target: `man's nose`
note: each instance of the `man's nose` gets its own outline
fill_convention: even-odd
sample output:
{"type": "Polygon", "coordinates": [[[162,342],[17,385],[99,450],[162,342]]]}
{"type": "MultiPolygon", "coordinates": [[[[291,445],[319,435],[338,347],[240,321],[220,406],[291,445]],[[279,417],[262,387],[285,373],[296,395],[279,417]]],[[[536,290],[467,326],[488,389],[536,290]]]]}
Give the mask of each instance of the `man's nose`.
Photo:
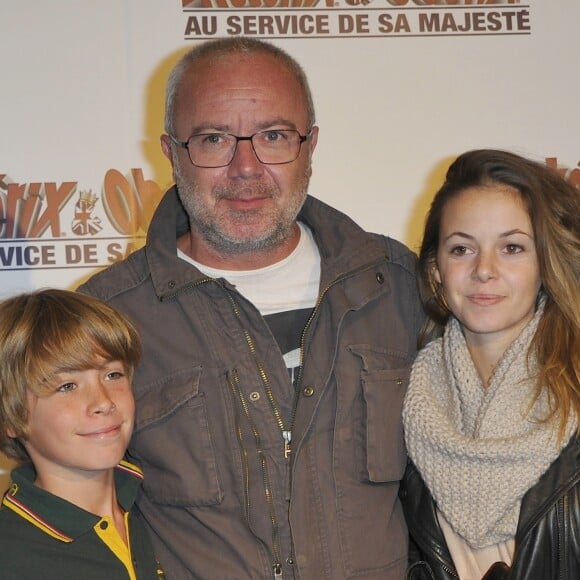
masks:
{"type": "Polygon", "coordinates": [[[228,175],[233,178],[240,177],[246,178],[255,177],[262,175],[264,169],[263,165],[257,157],[251,141],[243,139],[238,141],[234,156],[228,168],[228,175]]]}

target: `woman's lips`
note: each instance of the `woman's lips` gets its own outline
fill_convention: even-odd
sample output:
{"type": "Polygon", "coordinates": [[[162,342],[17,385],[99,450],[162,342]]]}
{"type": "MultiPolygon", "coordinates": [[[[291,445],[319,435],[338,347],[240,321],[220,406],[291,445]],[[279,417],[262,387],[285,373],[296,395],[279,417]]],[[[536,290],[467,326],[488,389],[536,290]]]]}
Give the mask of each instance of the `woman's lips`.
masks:
{"type": "Polygon", "coordinates": [[[500,302],[504,299],[504,296],[492,294],[473,294],[468,296],[468,299],[473,303],[482,306],[489,306],[494,305],[500,302]]]}

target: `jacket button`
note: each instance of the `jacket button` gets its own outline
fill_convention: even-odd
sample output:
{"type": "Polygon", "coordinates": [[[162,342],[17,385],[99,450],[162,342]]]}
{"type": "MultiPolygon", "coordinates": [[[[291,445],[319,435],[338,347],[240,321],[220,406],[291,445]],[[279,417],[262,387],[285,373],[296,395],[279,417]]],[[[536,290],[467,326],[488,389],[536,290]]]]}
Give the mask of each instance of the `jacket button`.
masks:
{"type": "Polygon", "coordinates": [[[249,396],[251,401],[258,401],[260,398],[260,393],[256,391],[252,392],[251,392],[249,396]]]}
{"type": "Polygon", "coordinates": [[[171,289],[172,289],[176,286],[176,282],[174,280],[170,280],[168,283],[168,287],[171,289]]]}
{"type": "Polygon", "coordinates": [[[305,397],[311,397],[314,393],[314,388],[310,386],[306,386],[303,390],[303,393],[305,397]]]}
{"type": "Polygon", "coordinates": [[[99,525],[99,526],[102,530],[106,530],[108,527],[108,523],[105,521],[101,521],[99,525]]]}
{"type": "Polygon", "coordinates": [[[383,284],[384,282],[384,276],[382,272],[377,272],[376,275],[376,279],[379,284],[383,284]]]}

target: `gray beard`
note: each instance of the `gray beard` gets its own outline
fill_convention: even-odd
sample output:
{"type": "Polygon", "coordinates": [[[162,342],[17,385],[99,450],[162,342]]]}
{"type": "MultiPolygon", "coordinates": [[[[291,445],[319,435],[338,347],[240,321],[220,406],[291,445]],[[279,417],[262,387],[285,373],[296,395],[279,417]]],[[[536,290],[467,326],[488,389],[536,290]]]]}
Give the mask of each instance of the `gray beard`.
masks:
{"type": "MultiPolygon", "coordinates": [[[[175,178],[179,196],[189,217],[190,227],[199,233],[216,252],[228,256],[240,255],[268,250],[281,246],[291,235],[298,214],[305,200],[310,176],[310,166],[307,167],[301,180],[297,185],[298,193],[294,193],[288,201],[287,205],[281,209],[270,229],[265,232],[260,236],[250,239],[238,239],[227,235],[196,200],[200,197],[197,185],[188,181],[182,176],[179,164],[175,163],[175,178]]],[[[255,193],[265,194],[270,197],[275,198],[280,194],[277,186],[267,185],[259,182],[241,187],[224,186],[215,188],[214,193],[218,199],[227,198],[234,199],[249,189],[255,193]]],[[[238,212],[229,212],[234,220],[238,219],[242,225],[253,212],[245,210],[238,212]]]]}

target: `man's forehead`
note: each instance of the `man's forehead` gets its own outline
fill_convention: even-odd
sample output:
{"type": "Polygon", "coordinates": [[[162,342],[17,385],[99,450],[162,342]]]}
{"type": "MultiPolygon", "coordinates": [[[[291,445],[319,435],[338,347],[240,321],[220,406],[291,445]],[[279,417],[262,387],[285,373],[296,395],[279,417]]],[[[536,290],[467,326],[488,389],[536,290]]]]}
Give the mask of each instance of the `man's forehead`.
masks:
{"type": "Polygon", "coordinates": [[[191,64],[185,73],[182,84],[198,85],[204,88],[210,83],[217,83],[221,86],[249,86],[253,83],[257,87],[270,86],[274,83],[280,83],[300,85],[295,72],[283,61],[267,53],[235,53],[213,58],[206,58],[191,64]]]}
{"type": "Polygon", "coordinates": [[[176,106],[177,117],[187,118],[196,124],[210,121],[214,123],[236,123],[235,116],[254,116],[257,123],[269,124],[269,120],[284,119],[294,124],[306,122],[307,106],[303,90],[294,73],[276,59],[266,55],[242,55],[257,58],[237,63],[231,58],[194,66],[187,72],[179,91],[176,106]],[[261,64],[258,59],[264,56],[269,60],[261,64]]]}

